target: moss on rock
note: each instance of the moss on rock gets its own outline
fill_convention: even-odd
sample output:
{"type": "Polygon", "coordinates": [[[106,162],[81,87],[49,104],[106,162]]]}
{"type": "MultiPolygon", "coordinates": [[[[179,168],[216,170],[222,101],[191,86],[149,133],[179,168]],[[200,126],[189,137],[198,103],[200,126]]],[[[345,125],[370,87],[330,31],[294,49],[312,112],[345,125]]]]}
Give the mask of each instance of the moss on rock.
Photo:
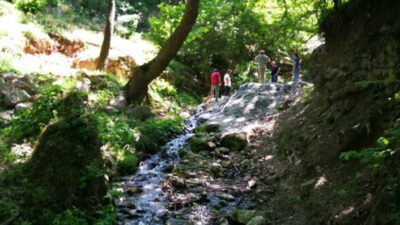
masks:
{"type": "MultiPolygon", "coordinates": [[[[63,100],[62,107],[61,118],[56,122],[47,126],[40,136],[32,157],[26,167],[29,180],[34,190],[40,190],[46,198],[42,206],[33,205],[35,201],[26,201],[27,207],[37,208],[42,207],[53,207],[55,205],[61,210],[76,207],[92,214],[97,205],[102,203],[102,199],[107,190],[107,186],[104,176],[104,169],[102,157],[100,150],[100,143],[96,129],[87,114],[87,110],[84,103],[86,96],[79,93],[72,93],[63,100]]],[[[32,193],[32,198],[35,198],[32,193]]]]}
{"type": "Polygon", "coordinates": [[[242,132],[243,133],[235,133],[229,134],[223,137],[221,142],[221,146],[228,148],[235,151],[238,151],[242,149],[247,146],[248,142],[247,140],[246,133],[242,132]]]}

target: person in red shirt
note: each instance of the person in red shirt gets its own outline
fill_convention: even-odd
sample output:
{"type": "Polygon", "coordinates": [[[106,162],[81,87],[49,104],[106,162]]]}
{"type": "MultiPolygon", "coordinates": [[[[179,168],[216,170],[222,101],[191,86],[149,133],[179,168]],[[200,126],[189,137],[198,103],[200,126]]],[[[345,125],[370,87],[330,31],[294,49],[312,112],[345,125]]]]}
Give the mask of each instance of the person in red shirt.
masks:
{"type": "Polygon", "coordinates": [[[217,69],[214,69],[211,75],[211,97],[215,97],[215,100],[218,101],[219,93],[219,88],[221,85],[221,75],[218,71],[217,69]]]}

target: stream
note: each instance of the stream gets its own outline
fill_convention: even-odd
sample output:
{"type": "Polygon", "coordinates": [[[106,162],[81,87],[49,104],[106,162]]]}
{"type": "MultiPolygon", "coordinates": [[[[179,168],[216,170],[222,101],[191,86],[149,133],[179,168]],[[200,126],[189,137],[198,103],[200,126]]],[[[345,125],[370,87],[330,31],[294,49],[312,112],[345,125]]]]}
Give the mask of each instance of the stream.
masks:
{"type": "MultiPolygon", "coordinates": [[[[208,175],[209,169],[197,165],[201,162],[200,155],[198,160],[186,162],[190,167],[187,172],[188,176],[183,179],[171,174],[172,168],[182,164],[178,152],[185,146],[187,141],[193,134],[194,129],[198,126],[198,122],[197,117],[193,116],[184,122],[184,131],[178,136],[166,144],[161,151],[141,163],[138,172],[130,176],[122,177],[118,182],[121,186],[118,191],[126,193],[116,202],[116,209],[118,220],[117,224],[122,225],[136,225],[189,224],[205,225],[206,224],[218,224],[217,218],[223,212],[227,214],[238,206],[240,202],[248,202],[241,196],[241,192],[247,192],[246,187],[239,182],[233,180],[234,172],[226,170],[223,177],[216,178],[208,175]]],[[[212,161],[209,153],[203,156],[204,161],[212,161]]]]}

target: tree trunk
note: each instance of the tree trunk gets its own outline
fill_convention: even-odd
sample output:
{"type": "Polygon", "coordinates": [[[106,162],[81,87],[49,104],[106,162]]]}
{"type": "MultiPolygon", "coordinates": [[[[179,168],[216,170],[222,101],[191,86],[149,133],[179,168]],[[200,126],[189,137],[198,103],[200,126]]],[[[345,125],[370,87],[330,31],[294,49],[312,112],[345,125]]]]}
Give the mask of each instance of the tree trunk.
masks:
{"type": "Polygon", "coordinates": [[[135,67],[132,72],[132,76],[129,81],[125,87],[125,91],[126,99],[130,102],[136,102],[141,103],[146,95],[148,90],[148,86],[152,80],[156,79],[163,71],[167,67],[169,63],[175,56],[189,34],[192,28],[196,21],[198,15],[198,11],[199,5],[200,0],[187,0],[184,14],[179,24],[155,58],[149,62],[139,67],[135,67]]]}
{"type": "Polygon", "coordinates": [[[97,65],[97,69],[100,70],[104,69],[106,59],[107,59],[109,52],[111,40],[111,37],[113,33],[114,27],[114,20],[115,16],[116,6],[115,0],[109,0],[108,7],[108,12],[105,30],[104,33],[104,37],[103,42],[101,48],[100,54],[97,65]]]}

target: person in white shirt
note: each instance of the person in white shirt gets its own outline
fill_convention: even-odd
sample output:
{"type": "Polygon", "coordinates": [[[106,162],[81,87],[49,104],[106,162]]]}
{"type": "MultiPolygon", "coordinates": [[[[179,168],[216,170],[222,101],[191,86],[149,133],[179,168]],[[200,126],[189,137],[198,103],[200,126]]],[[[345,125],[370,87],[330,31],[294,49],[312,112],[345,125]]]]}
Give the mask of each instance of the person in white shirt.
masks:
{"type": "Polygon", "coordinates": [[[225,95],[228,96],[230,95],[231,87],[231,80],[232,70],[230,69],[229,68],[224,76],[224,81],[225,95]]]}

